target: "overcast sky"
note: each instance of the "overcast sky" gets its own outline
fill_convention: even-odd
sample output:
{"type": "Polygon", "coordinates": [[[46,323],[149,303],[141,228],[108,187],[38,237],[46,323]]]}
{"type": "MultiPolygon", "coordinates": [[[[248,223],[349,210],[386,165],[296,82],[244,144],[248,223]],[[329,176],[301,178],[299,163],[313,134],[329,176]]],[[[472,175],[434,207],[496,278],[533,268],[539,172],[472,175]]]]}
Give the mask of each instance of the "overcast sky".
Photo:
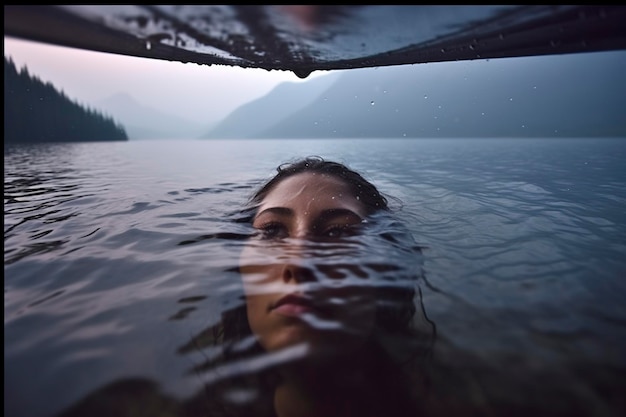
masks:
{"type": "Polygon", "coordinates": [[[12,58],[18,69],[26,66],[31,74],[46,82],[50,82],[72,99],[83,104],[92,105],[98,101],[120,92],[130,93],[139,103],[194,121],[205,123],[221,119],[242,104],[264,95],[282,81],[305,82],[326,73],[322,72],[314,73],[303,81],[289,71],[275,71],[215,65],[211,66],[113,54],[69,48],[5,37],[4,42],[4,55],[12,58]]]}

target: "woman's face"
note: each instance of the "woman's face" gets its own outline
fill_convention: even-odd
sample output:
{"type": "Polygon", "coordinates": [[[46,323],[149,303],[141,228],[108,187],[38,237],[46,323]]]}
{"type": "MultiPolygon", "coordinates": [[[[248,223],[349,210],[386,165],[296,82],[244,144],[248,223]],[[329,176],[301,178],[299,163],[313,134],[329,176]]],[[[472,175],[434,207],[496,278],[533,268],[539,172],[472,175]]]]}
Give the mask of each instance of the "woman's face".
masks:
{"type": "Polygon", "coordinates": [[[375,310],[373,294],[362,273],[359,278],[359,266],[344,257],[342,262],[329,261],[338,253],[348,254],[350,245],[345,240],[359,232],[366,215],[366,210],[344,182],[334,177],[318,173],[300,173],[285,179],[276,185],[261,203],[253,220],[253,226],[259,233],[257,237],[250,239],[242,253],[240,263],[246,297],[248,318],[251,329],[266,350],[272,351],[302,343],[313,349],[345,350],[359,345],[370,334],[374,322],[375,310]]]}

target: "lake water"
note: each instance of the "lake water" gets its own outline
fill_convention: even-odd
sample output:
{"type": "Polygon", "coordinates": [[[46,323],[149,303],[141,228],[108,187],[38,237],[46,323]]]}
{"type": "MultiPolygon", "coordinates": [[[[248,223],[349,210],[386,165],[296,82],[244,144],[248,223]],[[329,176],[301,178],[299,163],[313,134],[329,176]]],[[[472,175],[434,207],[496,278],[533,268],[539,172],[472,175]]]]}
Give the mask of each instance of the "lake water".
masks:
{"type": "Polygon", "coordinates": [[[117,143],[48,144],[5,147],[4,190],[4,313],[5,416],[49,417],[73,409],[101,415],[81,401],[116,383],[123,395],[108,401],[145,401],[145,387],[183,404],[215,379],[209,364],[215,349],[207,344],[191,349],[189,344],[219,319],[220,312],[242,301],[235,268],[244,226],[232,218],[261,181],[269,178],[279,164],[300,156],[316,155],[346,163],[360,172],[388,195],[395,211],[422,250],[424,278],[420,283],[422,309],[437,330],[431,360],[439,371],[433,380],[434,391],[447,400],[457,415],[502,415],[501,410],[528,410],[545,415],[625,416],[626,412],[626,226],[626,139],[456,139],[442,140],[149,141],[117,143]]]}

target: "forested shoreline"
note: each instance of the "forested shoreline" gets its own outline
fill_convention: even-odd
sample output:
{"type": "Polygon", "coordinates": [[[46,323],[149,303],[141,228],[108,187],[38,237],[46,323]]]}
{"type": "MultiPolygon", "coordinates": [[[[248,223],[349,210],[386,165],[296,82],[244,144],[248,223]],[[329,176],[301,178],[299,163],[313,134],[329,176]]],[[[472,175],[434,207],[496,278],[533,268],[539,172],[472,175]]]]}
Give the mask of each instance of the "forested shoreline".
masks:
{"type": "Polygon", "coordinates": [[[12,59],[5,56],[4,61],[4,139],[5,143],[68,142],[117,141],[128,141],[128,136],[123,126],[110,117],[92,109],[87,108],[73,101],[48,82],[44,83],[41,79],[30,74],[26,67],[18,70],[12,59]]]}

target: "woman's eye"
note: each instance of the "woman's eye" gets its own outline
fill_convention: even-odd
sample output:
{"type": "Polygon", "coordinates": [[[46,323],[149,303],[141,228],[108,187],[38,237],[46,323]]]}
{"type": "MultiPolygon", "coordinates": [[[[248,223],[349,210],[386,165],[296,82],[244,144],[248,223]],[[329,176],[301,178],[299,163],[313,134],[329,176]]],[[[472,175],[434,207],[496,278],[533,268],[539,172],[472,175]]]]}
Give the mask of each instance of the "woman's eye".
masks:
{"type": "Polygon", "coordinates": [[[351,230],[350,226],[344,225],[340,225],[336,226],[333,226],[325,230],[323,234],[324,237],[333,238],[339,238],[347,236],[351,234],[351,230]]]}
{"type": "Polygon", "coordinates": [[[270,239],[283,238],[287,236],[286,228],[282,225],[278,223],[269,223],[260,227],[259,229],[261,233],[261,237],[264,239],[270,239]]]}

